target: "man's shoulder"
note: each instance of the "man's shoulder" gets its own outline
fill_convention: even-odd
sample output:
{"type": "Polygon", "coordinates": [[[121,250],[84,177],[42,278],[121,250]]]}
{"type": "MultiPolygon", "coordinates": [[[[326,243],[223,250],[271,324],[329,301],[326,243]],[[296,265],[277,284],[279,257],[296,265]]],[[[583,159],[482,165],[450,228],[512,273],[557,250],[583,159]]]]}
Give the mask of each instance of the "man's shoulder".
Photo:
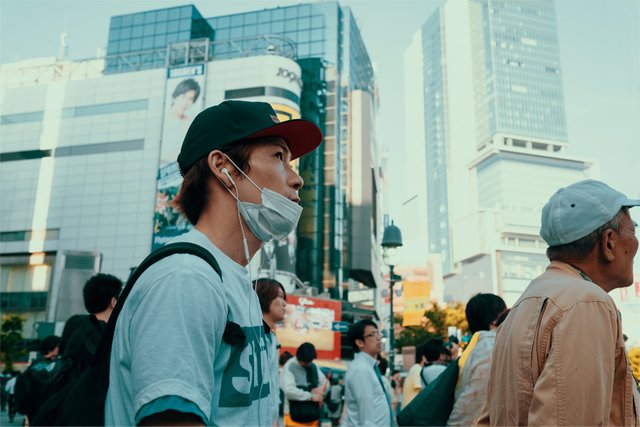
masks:
{"type": "Polygon", "coordinates": [[[553,262],[542,275],[533,280],[523,293],[518,301],[514,306],[527,299],[536,298],[548,299],[559,308],[564,311],[569,309],[582,302],[588,302],[611,304],[613,299],[599,286],[595,283],[584,279],[567,264],[558,262],[553,262]]]}

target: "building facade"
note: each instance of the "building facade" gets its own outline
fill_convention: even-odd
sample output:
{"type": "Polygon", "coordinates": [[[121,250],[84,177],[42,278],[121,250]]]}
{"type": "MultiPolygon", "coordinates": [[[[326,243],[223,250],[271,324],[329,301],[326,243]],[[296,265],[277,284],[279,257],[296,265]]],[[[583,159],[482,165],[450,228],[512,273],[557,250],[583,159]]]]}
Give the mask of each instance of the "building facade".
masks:
{"type": "Polygon", "coordinates": [[[373,182],[379,178],[373,133],[362,134],[363,125],[372,128],[376,109],[371,64],[350,11],[334,1],[206,19],[191,5],[111,17],[106,57],[86,61],[31,60],[1,65],[0,109],[1,169],[0,187],[5,202],[0,208],[0,256],[3,312],[19,312],[27,316],[27,337],[39,322],[62,322],[73,313],[84,312],[80,288],[97,270],[113,274],[124,280],[149,251],[189,227],[169,206],[181,181],[174,161],[190,120],[202,109],[231,98],[270,102],[282,121],[302,117],[315,121],[325,132],[322,148],[296,164],[307,185],[300,194],[305,211],[297,232],[282,241],[267,244],[252,263],[253,272],[274,275],[289,288],[312,286],[319,293],[329,289],[332,296],[339,297],[341,285],[376,287],[379,273],[375,255],[355,257],[352,274],[349,240],[353,234],[368,247],[377,248],[375,232],[378,228],[376,204],[380,196],[373,182]],[[352,122],[358,121],[357,151],[360,157],[355,170],[351,161],[352,122]],[[358,209],[359,221],[352,225],[351,205],[359,209],[364,203],[367,217],[358,209]],[[366,192],[365,202],[354,202],[353,194],[366,192]]]}
{"type": "Polygon", "coordinates": [[[420,179],[426,183],[426,195],[418,209],[427,211],[426,234],[421,242],[425,251],[441,254],[445,279],[444,300],[465,301],[476,292],[493,292],[502,295],[510,305],[531,279],[541,272],[547,262],[544,252],[546,246],[538,235],[540,212],[545,202],[560,186],[600,174],[596,162],[567,155],[568,139],[566,127],[558,38],[554,2],[550,0],[528,1],[468,0],[449,1],[435,11],[417,33],[405,54],[405,75],[421,75],[419,96],[415,94],[415,83],[407,91],[407,105],[422,118],[423,129],[415,133],[410,150],[424,153],[424,169],[418,169],[420,179]]]}

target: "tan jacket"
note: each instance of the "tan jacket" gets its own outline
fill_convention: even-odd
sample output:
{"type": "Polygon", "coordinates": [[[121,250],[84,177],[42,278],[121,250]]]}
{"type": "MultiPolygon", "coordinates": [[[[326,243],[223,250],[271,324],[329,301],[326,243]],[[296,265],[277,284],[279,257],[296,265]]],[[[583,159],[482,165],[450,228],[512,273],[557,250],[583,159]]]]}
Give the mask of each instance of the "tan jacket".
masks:
{"type": "Polygon", "coordinates": [[[620,315],[611,297],[597,285],[586,280],[569,264],[553,261],[543,274],[531,283],[513,307],[504,323],[499,327],[493,354],[493,360],[486,400],[478,425],[639,425],[640,396],[632,375],[623,340],[620,315]]]}

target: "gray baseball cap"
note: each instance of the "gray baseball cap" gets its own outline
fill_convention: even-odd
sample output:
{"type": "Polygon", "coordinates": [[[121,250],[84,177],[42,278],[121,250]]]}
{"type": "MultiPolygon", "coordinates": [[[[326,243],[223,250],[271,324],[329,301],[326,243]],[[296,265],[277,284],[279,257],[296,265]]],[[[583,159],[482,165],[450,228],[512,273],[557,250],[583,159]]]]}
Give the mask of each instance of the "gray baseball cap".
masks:
{"type": "Polygon", "coordinates": [[[622,193],[611,188],[603,182],[589,179],[575,183],[567,187],[559,189],[549,200],[542,209],[540,234],[549,246],[557,246],[571,243],[588,235],[609,221],[624,207],[640,206],[640,199],[630,199],[622,193]]]}

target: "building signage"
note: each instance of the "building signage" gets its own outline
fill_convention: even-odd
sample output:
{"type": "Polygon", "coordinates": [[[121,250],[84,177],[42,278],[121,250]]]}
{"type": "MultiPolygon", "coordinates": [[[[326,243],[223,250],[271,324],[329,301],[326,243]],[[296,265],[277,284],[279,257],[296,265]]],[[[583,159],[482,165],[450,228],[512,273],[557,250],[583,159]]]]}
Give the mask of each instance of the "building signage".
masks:
{"type": "Polygon", "coordinates": [[[303,84],[301,78],[294,72],[284,68],[280,67],[279,67],[276,75],[279,77],[282,77],[286,79],[290,82],[294,82],[295,81],[301,88],[303,84]]]}
{"type": "Polygon", "coordinates": [[[282,352],[286,350],[294,354],[301,343],[308,342],[314,343],[319,359],[339,359],[341,354],[341,348],[340,333],[333,328],[336,323],[341,323],[341,301],[294,295],[288,295],[285,318],[282,327],[276,328],[276,333],[282,352]]]}
{"type": "Polygon", "coordinates": [[[182,215],[181,216],[171,204],[177,193],[182,181],[181,175],[176,160],[183,140],[189,126],[195,116],[203,109],[204,101],[205,65],[201,64],[192,66],[173,68],[168,69],[165,96],[165,107],[159,167],[157,178],[157,187],[154,219],[152,249],[156,249],[174,237],[187,231],[192,227],[182,215]]]}

